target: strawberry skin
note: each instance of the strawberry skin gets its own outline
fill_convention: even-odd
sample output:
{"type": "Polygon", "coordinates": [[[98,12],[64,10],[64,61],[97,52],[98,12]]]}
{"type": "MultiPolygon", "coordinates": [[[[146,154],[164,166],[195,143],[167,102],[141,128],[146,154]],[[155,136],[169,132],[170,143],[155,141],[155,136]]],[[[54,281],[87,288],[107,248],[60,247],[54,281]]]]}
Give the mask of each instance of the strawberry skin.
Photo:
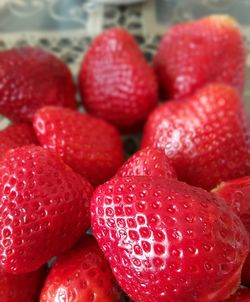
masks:
{"type": "MultiPolygon", "coordinates": [[[[250,175],[245,177],[241,178],[221,183],[218,187],[213,190],[214,193],[223,198],[227,203],[234,211],[238,215],[245,226],[250,238],[250,175]]],[[[245,262],[243,267],[242,278],[242,283],[250,287],[250,253],[245,262]]]]}
{"type": "Polygon", "coordinates": [[[246,288],[239,288],[236,293],[229,298],[230,299],[225,300],[225,302],[250,302],[250,289],[246,288]]]}
{"type": "Polygon", "coordinates": [[[76,171],[87,178],[92,184],[97,185],[104,182],[112,177],[116,173],[118,168],[123,164],[124,159],[123,148],[120,134],[114,127],[103,120],[92,116],[64,108],[54,107],[45,107],[36,113],[33,122],[34,128],[39,141],[43,147],[53,152],[60,157],[70,166],[76,171]]]}
{"type": "Polygon", "coordinates": [[[0,52],[0,77],[1,81],[0,90],[0,113],[11,119],[16,120],[30,121],[35,111],[45,105],[58,105],[76,108],[75,99],[75,88],[69,68],[59,59],[50,53],[38,48],[27,47],[27,48],[12,49],[0,52]]]}
{"type": "Polygon", "coordinates": [[[245,77],[246,52],[244,46],[244,42],[237,22],[231,17],[224,15],[212,15],[195,21],[175,25],[166,33],[161,42],[154,61],[155,68],[157,73],[161,88],[166,98],[181,98],[192,94],[199,88],[210,82],[221,82],[232,86],[242,92],[244,87],[245,77]]]}
{"type": "Polygon", "coordinates": [[[6,127],[6,128],[0,131],[0,159],[4,157],[5,154],[8,150],[26,145],[33,144],[37,144],[37,139],[32,127],[32,126],[29,125],[24,123],[17,123],[6,127]]]}
{"type": "Polygon", "coordinates": [[[0,302],[37,302],[40,292],[41,288],[42,288],[46,273],[46,267],[44,266],[36,271],[30,273],[19,275],[15,275],[7,273],[0,268],[0,302]]]}
{"type": "Polygon", "coordinates": [[[81,236],[88,228],[90,224],[89,209],[89,203],[92,192],[92,187],[84,178],[77,174],[49,151],[37,146],[26,146],[7,151],[4,159],[0,162],[0,196],[1,200],[0,207],[0,264],[5,271],[18,274],[30,272],[37,269],[52,257],[70,248],[81,236]]]}
{"type": "Polygon", "coordinates": [[[79,82],[83,103],[87,110],[91,113],[107,120],[126,132],[132,131],[142,124],[150,112],[156,106],[158,95],[158,89],[155,75],[152,68],[147,63],[137,43],[127,30],[120,28],[113,28],[103,32],[95,39],[84,57],[79,74],[79,82]]]}
{"type": "Polygon", "coordinates": [[[245,177],[221,183],[218,187],[213,190],[214,193],[223,198],[227,203],[241,219],[250,235],[250,175],[245,177]]]}
{"type": "Polygon", "coordinates": [[[121,177],[132,176],[153,176],[157,177],[176,178],[176,173],[174,169],[173,165],[171,161],[165,154],[163,150],[156,149],[156,148],[147,147],[144,149],[140,150],[134,154],[131,158],[127,160],[123,166],[117,171],[117,176],[121,177]]]}
{"type": "Polygon", "coordinates": [[[96,189],[91,201],[92,228],[98,242],[110,263],[113,272],[122,289],[129,295],[134,302],[174,302],[178,301],[217,302],[229,297],[239,284],[242,265],[248,252],[248,238],[247,233],[239,218],[226,204],[222,199],[199,188],[192,187],[176,180],[159,177],[136,176],[121,178],[115,178],[96,189]]]}
{"type": "Polygon", "coordinates": [[[142,143],[142,147],[151,146],[164,150],[166,154],[172,161],[177,173],[178,179],[183,180],[195,186],[199,186],[209,190],[213,188],[221,182],[250,174],[250,124],[243,104],[237,91],[231,87],[223,84],[214,83],[206,86],[196,92],[192,97],[181,100],[168,102],[158,107],[150,115],[144,130],[142,143]]]}
{"type": "Polygon", "coordinates": [[[47,278],[43,289],[40,296],[40,302],[54,302],[58,301],[79,302],[119,302],[120,295],[120,291],[115,283],[115,281],[108,263],[94,238],[91,236],[87,236],[74,248],[63,255],[58,257],[47,278]]]}

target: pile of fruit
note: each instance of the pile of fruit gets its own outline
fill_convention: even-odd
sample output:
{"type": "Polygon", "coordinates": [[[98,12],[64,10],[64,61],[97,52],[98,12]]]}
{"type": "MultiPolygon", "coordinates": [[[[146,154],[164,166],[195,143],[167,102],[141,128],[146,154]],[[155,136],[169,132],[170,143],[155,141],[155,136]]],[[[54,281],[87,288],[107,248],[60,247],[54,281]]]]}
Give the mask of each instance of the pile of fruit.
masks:
{"type": "Polygon", "coordinates": [[[249,252],[250,218],[250,123],[242,96],[244,90],[246,52],[238,24],[230,16],[214,15],[192,22],[175,25],[162,37],[152,66],[147,63],[136,41],[125,29],[118,28],[106,30],[94,40],[84,57],[79,72],[79,89],[86,113],[78,112],[75,99],[76,88],[68,67],[56,57],[40,49],[32,48],[11,49],[0,53],[0,113],[11,119],[12,124],[0,132],[0,302],[116,302],[130,299],[135,302],[189,302],[250,301],[250,256],[249,252]],[[141,149],[125,162],[122,134],[142,132],[141,149]],[[91,228],[93,235],[85,233],[91,228]]]}

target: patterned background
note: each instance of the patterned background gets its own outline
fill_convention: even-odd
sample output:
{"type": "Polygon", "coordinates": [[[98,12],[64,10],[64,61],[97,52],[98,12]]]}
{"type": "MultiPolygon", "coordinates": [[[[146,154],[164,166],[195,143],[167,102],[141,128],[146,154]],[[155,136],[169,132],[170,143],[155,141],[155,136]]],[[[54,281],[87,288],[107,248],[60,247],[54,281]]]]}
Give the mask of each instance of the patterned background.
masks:
{"type": "MultiPolygon", "coordinates": [[[[172,24],[186,20],[191,20],[205,15],[218,13],[223,14],[227,13],[233,16],[240,22],[248,51],[250,53],[250,0],[140,0],[140,3],[128,5],[103,5],[99,2],[115,2],[119,3],[139,0],[0,0],[0,50],[16,46],[22,46],[31,45],[41,47],[54,53],[66,62],[70,67],[76,79],[81,60],[92,39],[104,29],[116,26],[124,26],[135,36],[149,61],[151,61],[161,36],[172,24]]],[[[138,137],[125,137],[125,147],[129,155],[138,146],[138,137]]],[[[250,114],[250,57],[248,57],[248,79],[245,97],[250,114]]],[[[0,117],[0,128],[5,127],[9,121],[0,117]]]]}

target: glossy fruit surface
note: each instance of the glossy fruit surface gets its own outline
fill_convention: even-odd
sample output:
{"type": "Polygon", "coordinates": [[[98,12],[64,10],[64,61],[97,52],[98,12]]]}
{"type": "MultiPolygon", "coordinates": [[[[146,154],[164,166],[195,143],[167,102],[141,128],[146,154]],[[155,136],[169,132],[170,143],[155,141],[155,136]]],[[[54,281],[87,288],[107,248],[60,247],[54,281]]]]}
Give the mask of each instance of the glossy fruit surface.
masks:
{"type": "Polygon", "coordinates": [[[216,188],[212,191],[224,199],[228,204],[241,219],[246,228],[250,235],[250,175],[245,177],[225,182],[223,182],[216,188]]]}
{"type": "Polygon", "coordinates": [[[126,132],[136,129],[144,122],[151,110],[155,107],[158,100],[158,89],[155,75],[152,68],[147,63],[137,43],[127,30],[120,28],[112,28],[103,32],[94,40],[85,56],[80,70],[79,79],[80,89],[84,106],[91,113],[105,119],[126,132]]]}
{"type": "Polygon", "coordinates": [[[84,178],[77,174],[49,151],[37,146],[26,146],[9,151],[0,163],[0,196],[1,200],[0,209],[0,264],[5,271],[18,274],[34,271],[53,257],[63,252],[71,247],[84,233],[90,227],[89,207],[89,203],[92,192],[92,187],[84,178]]]}
{"type": "Polygon", "coordinates": [[[157,148],[145,147],[147,148],[137,151],[132,157],[127,160],[121,168],[117,171],[117,176],[121,177],[132,176],[151,176],[171,178],[176,178],[176,173],[174,169],[173,165],[171,161],[165,154],[163,150],[155,149],[157,148]]]}
{"type": "Polygon", "coordinates": [[[250,174],[250,126],[249,119],[242,101],[237,91],[230,87],[223,84],[214,83],[204,87],[198,91],[192,97],[177,101],[171,101],[164,104],[155,109],[150,115],[144,130],[142,142],[142,147],[151,146],[164,150],[166,155],[171,159],[176,170],[178,178],[193,185],[202,187],[206,189],[212,189],[221,182],[250,174]]]}
{"type": "Polygon", "coordinates": [[[116,173],[118,168],[122,165],[124,160],[122,140],[120,135],[114,126],[101,119],[65,108],[53,107],[45,107],[36,113],[33,123],[35,131],[39,141],[44,148],[49,150],[60,157],[70,166],[76,171],[88,179],[94,186],[102,183],[109,179],[116,173]]]}
{"type": "Polygon", "coordinates": [[[227,206],[223,200],[203,190],[172,179],[142,176],[136,177],[115,178],[96,189],[91,202],[92,226],[95,237],[110,263],[113,272],[122,289],[136,302],[155,302],[194,301],[205,302],[210,301],[217,302],[226,298],[236,289],[240,282],[241,269],[248,252],[248,235],[238,216],[227,206]]]}
{"type": "Polygon", "coordinates": [[[100,249],[97,243],[93,237],[87,236],[75,247],[63,255],[58,257],[49,274],[41,294],[40,297],[40,302],[55,302],[59,301],[74,302],[119,302],[120,292],[118,289],[108,263],[100,249]]]}
{"type": "Polygon", "coordinates": [[[43,267],[38,270],[33,272],[21,275],[15,275],[7,273],[0,269],[0,302],[37,302],[41,288],[42,288],[46,273],[46,267],[43,267]]]}
{"type": "Polygon", "coordinates": [[[242,92],[245,84],[246,54],[243,38],[238,24],[232,17],[224,15],[211,15],[198,20],[179,24],[172,26],[168,32],[163,37],[157,52],[154,62],[160,85],[165,97],[169,99],[174,98],[180,98],[191,95],[198,89],[209,83],[217,81],[230,85],[242,92]]]}
{"type": "Polygon", "coordinates": [[[33,144],[38,144],[37,139],[32,127],[32,126],[29,125],[24,123],[16,123],[6,127],[6,128],[0,131],[0,159],[4,157],[5,153],[9,150],[14,148],[19,147],[26,145],[33,144]]]}
{"type": "MultiPolygon", "coordinates": [[[[245,177],[221,183],[218,187],[213,190],[214,193],[223,198],[226,202],[234,211],[240,218],[247,230],[250,238],[250,175],[245,177]]],[[[245,285],[250,287],[250,253],[245,262],[243,267],[242,278],[242,283],[245,285]]]]}
{"type": "Polygon", "coordinates": [[[74,108],[76,107],[75,98],[75,88],[69,68],[60,60],[55,56],[39,48],[28,47],[24,48],[16,48],[0,52],[0,113],[11,119],[18,121],[22,120],[27,121],[31,120],[36,110],[46,105],[59,105],[74,108]]]}

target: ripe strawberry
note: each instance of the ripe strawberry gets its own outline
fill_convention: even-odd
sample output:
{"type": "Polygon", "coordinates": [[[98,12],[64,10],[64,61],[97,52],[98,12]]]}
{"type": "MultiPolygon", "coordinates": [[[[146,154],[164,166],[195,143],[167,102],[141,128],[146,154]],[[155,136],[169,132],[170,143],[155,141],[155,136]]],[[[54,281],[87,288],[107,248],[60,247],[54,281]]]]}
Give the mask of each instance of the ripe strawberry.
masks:
{"type": "Polygon", "coordinates": [[[171,160],[165,155],[164,151],[155,148],[147,147],[137,152],[129,159],[125,163],[118,171],[116,175],[120,177],[133,176],[153,176],[171,178],[176,178],[176,173],[172,164],[171,160]]]}
{"type": "Polygon", "coordinates": [[[15,275],[4,272],[0,267],[0,302],[37,302],[45,277],[46,273],[46,269],[47,268],[43,267],[38,270],[33,272],[21,275],[15,275]]]}
{"type": "Polygon", "coordinates": [[[239,288],[235,294],[230,297],[230,298],[225,301],[226,302],[250,302],[250,289],[246,288],[239,288]]]}
{"type": "Polygon", "coordinates": [[[83,178],[74,172],[58,158],[46,150],[38,146],[24,146],[7,152],[4,159],[0,162],[0,195],[1,199],[0,208],[0,264],[5,271],[18,274],[30,272],[35,270],[54,256],[70,248],[81,236],[86,231],[89,226],[89,201],[92,191],[91,185],[83,178]]]}
{"type": "Polygon", "coordinates": [[[224,199],[228,204],[241,219],[243,223],[248,231],[250,236],[250,176],[245,177],[225,182],[223,182],[216,188],[212,191],[224,199]]]}
{"type": "Polygon", "coordinates": [[[213,83],[197,91],[192,97],[177,101],[170,101],[160,106],[151,114],[145,127],[142,145],[142,147],[153,146],[165,150],[165,154],[172,160],[179,179],[196,186],[200,186],[207,189],[212,189],[222,181],[244,176],[250,173],[250,124],[243,105],[238,93],[232,88],[223,84],[217,84],[213,83]]]}
{"type": "Polygon", "coordinates": [[[23,123],[17,123],[11,125],[0,131],[0,159],[4,157],[5,153],[9,150],[14,148],[24,146],[24,145],[35,144],[37,143],[37,139],[32,127],[30,125],[23,123]]]}
{"type": "Polygon", "coordinates": [[[63,62],[53,55],[41,49],[28,47],[27,48],[13,49],[0,52],[0,77],[1,81],[0,90],[0,113],[14,120],[30,120],[36,110],[46,105],[60,105],[75,108],[75,87],[73,83],[71,74],[68,68],[63,62]]]}
{"type": "Polygon", "coordinates": [[[108,263],[95,240],[92,236],[87,236],[74,248],[63,255],[58,257],[48,276],[40,296],[40,302],[70,301],[79,302],[83,301],[86,302],[118,302],[119,301],[120,294],[108,263]]]}
{"type": "Polygon", "coordinates": [[[223,15],[212,15],[196,21],[174,25],[165,35],[160,44],[154,63],[161,87],[165,97],[172,98],[179,98],[193,94],[197,89],[210,82],[222,82],[232,86],[242,92],[245,81],[245,72],[246,52],[244,48],[244,42],[237,22],[231,17],[223,15]]]}
{"type": "Polygon", "coordinates": [[[90,48],[85,56],[80,70],[79,81],[83,103],[87,110],[93,114],[105,119],[127,132],[135,129],[142,124],[150,112],[156,105],[158,95],[157,90],[158,90],[155,76],[151,67],[147,63],[135,40],[125,29],[117,28],[112,28],[99,35],[93,42],[90,48]]]}
{"type": "Polygon", "coordinates": [[[110,178],[115,174],[117,170],[122,164],[124,159],[122,143],[120,135],[114,127],[103,120],[65,108],[53,107],[45,107],[36,113],[34,120],[34,128],[40,142],[43,147],[52,151],[59,156],[70,166],[76,171],[86,177],[92,184],[96,185],[102,183],[110,178]]]}
{"type": "Polygon", "coordinates": [[[134,176],[123,178],[115,178],[96,189],[91,201],[92,227],[99,244],[109,261],[113,272],[120,285],[134,302],[172,302],[177,301],[218,302],[228,297],[239,285],[242,265],[248,252],[248,238],[245,228],[236,214],[228,207],[224,201],[215,195],[173,179],[168,179],[160,177],[134,176]]]}
{"type": "MultiPolygon", "coordinates": [[[[245,226],[247,230],[250,238],[250,175],[242,178],[233,180],[221,183],[218,187],[213,190],[214,193],[223,198],[227,203],[234,211],[238,215],[245,226]]],[[[245,262],[243,267],[242,278],[242,283],[250,287],[250,253],[245,262]]]]}

